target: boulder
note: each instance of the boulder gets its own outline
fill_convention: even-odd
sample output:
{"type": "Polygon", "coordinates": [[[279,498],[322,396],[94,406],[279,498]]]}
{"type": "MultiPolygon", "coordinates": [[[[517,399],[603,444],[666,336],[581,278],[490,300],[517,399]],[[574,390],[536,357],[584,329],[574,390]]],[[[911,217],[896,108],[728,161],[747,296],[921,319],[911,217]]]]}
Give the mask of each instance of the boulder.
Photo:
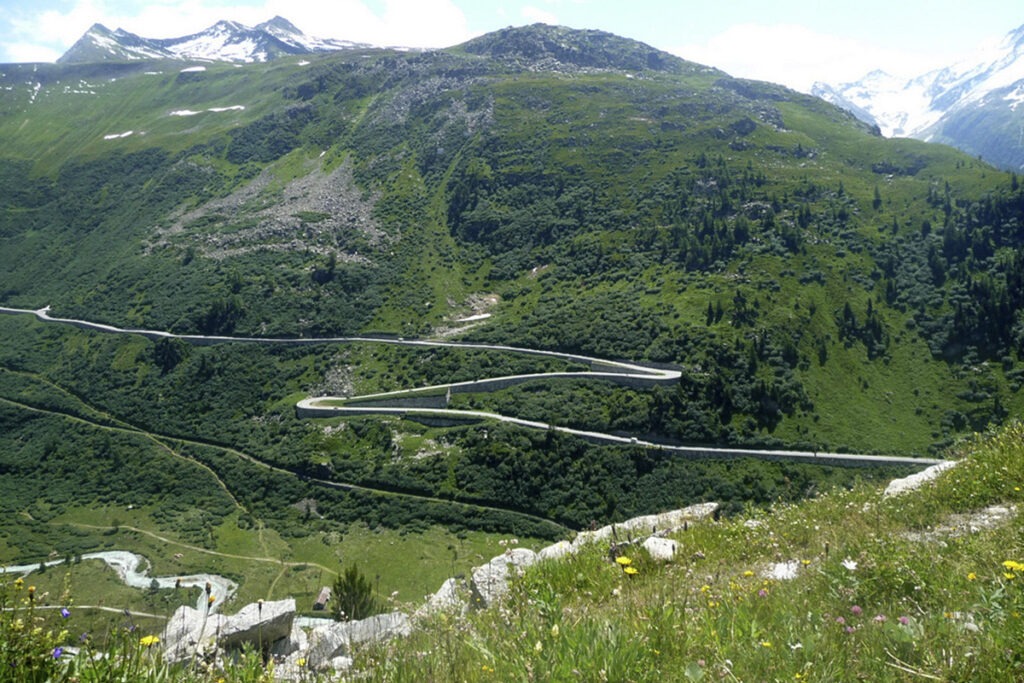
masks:
{"type": "Polygon", "coordinates": [[[669,561],[673,560],[676,554],[678,545],[677,542],[663,537],[651,536],[644,541],[643,545],[652,559],[662,561],[669,561]]]}
{"type": "Polygon", "coordinates": [[[485,565],[475,568],[472,573],[471,585],[473,597],[472,604],[477,607],[486,608],[502,598],[508,592],[508,581],[512,572],[520,572],[537,561],[537,555],[534,551],[524,548],[516,548],[509,550],[493,559],[485,565]]]}
{"type": "Polygon", "coordinates": [[[216,650],[218,646],[217,642],[225,617],[220,614],[211,614],[206,610],[201,611],[189,606],[180,606],[168,621],[160,641],[163,646],[165,660],[171,663],[175,663],[188,660],[216,650]]]}
{"type": "Polygon", "coordinates": [[[892,480],[883,493],[883,497],[890,497],[903,494],[917,489],[927,482],[932,480],[937,477],[940,473],[956,465],[958,461],[945,461],[931,466],[922,471],[900,479],[892,480]]]}
{"type": "Polygon", "coordinates": [[[308,645],[304,652],[297,653],[304,659],[306,667],[314,669],[329,668],[333,659],[350,654],[353,647],[363,644],[379,642],[400,636],[408,636],[411,632],[411,624],[408,616],[400,611],[375,615],[363,620],[343,622],[338,622],[313,629],[309,635],[308,645]]]}
{"type": "Polygon", "coordinates": [[[627,542],[651,535],[670,532],[683,528],[688,522],[702,520],[714,514],[718,507],[718,503],[711,502],[692,505],[685,508],[658,514],[636,517],[617,524],[605,526],[593,531],[580,532],[573,541],[573,547],[578,549],[582,545],[610,540],[619,543],[627,542]]]}
{"type": "Polygon", "coordinates": [[[449,578],[442,585],[440,589],[427,599],[426,603],[416,611],[413,618],[420,618],[440,612],[451,612],[460,613],[469,605],[463,594],[459,579],[449,578]]]}
{"type": "Polygon", "coordinates": [[[538,560],[560,559],[572,553],[574,548],[570,542],[563,540],[542,549],[538,552],[538,560]]]}
{"type": "Polygon", "coordinates": [[[220,629],[219,644],[223,649],[239,649],[246,645],[250,645],[256,649],[267,649],[272,642],[285,638],[291,633],[296,611],[296,604],[294,598],[277,601],[266,601],[250,604],[242,608],[239,612],[224,619],[220,629]]]}
{"type": "Polygon", "coordinates": [[[296,652],[307,649],[308,645],[308,638],[305,631],[300,627],[296,621],[293,621],[291,631],[288,636],[273,642],[270,648],[270,654],[276,658],[284,658],[296,652]]]}

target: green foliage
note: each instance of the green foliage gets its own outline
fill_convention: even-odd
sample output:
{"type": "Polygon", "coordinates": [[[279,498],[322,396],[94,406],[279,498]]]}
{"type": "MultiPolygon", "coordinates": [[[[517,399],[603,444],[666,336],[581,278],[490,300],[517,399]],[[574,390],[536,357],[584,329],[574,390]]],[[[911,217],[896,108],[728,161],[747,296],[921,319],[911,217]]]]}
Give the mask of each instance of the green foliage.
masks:
{"type": "Polygon", "coordinates": [[[380,612],[381,608],[379,597],[375,595],[374,589],[370,581],[360,570],[357,563],[353,563],[340,571],[333,584],[333,589],[331,599],[331,613],[337,621],[348,621],[361,620],[380,612]]]}
{"type": "Polygon", "coordinates": [[[614,563],[605,548],[589,546],[565,558],[536,564],[513,582],[507,599],[490,610],[461,615],[439,614],[409,638],[383,645],[366,654],[379,664],[366,673],[374,680],[442,678],[453,680],[527,679],[536,670],[553,679],[585,678],[646,681],[754,680],[1016,680],[1024,669],[1015,641],[1021,636],[1020,612],[1024,607],[1021,520],[1014,514],[982,523],[985,506],[1017,506],[1022,498],[1024,432],[1019,422],[962,446],[960,464],[918,491],[887,499],[870,483],[793,505],[782,504],[732,520],[697,522],[670,537],[678,547],[673,562],[653,561],[641,547],[620,546],[614,563]],[[968,531],[954,514],[972,512],[977,526],[968,531]]]}

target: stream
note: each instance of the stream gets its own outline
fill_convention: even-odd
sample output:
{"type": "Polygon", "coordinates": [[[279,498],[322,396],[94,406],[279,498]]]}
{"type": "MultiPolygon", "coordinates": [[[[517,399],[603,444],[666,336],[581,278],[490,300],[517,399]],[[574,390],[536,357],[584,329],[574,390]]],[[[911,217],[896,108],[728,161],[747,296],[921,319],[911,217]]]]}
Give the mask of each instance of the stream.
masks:
{"type": "MultiPolygon", "coordinates": [[[[215,600],[209,607],[209,612],[216,612],[234,594],[238,587],[236,583],[221,576],[210,574],[198,574],[164,577],[154,577],[149,575],[150,562],[144,556],[128,551],[113,550],[81,554],[81,560],[101,560],[114,570],[127,586],[135,588],[146,589],[151,587],[154,580],[159,588],[164,589],[179,587],[186,588],[199,587],[201,591],[196,606],[199,611],[206,611],[210,596],[215,600]],[[208,584],[210,588],[209,597],[206,592],[208,584]]],[[[0,566],[0,572],[7,574],[18,574],[24,576],[38,570],[40,565],[36,564],[0,566]]],[[[42,563],[47,567],[57,566],[66,563],[65,558],[42,563]]]]}

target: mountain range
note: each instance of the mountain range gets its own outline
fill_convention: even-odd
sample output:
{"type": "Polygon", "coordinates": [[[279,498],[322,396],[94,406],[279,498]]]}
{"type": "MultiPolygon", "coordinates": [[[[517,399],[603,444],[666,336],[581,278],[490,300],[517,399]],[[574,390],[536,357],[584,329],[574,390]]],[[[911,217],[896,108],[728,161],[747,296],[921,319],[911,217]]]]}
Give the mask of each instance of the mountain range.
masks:
{"type": "Polygon", "coordinates": [[[191,59],[207,61],[246,62],[262,62],[284,55],[307,54],[368,47],[364,44],[341,40],[315,38],[308,36],[281,16],[251,27],[232,21],[220,21],[201,32],[177,38],[159,39],[145,38],[119,28],[112,31],[101,24],[95,24],[57,61],[64,64],[106,61],[167,59],[191,59]]]}
{"type": "Polygon", "coordinates": [[[812,454],[838,452],[917,456],[943,453],[949,445],[1024,412],[1024,193],[1016,176],[948,146],[888,137],[838,106],[776,84],[745,80],[611,33],[538,25],[502,29],[441,50],[346,49],[242,63],[158,58],[4,65],[0,73],[0,308],[0,481],[0,558],[14,565],[124,544],[180,577],[205,570],[238,578],[245,600],[294,591],[311,605],[324,584],[320,568],[364,558],[388,590],[422,596],[485,550],[483,534],[546,537],[704,501],[719,501],[724,516],[750,505],[798,500],[859,479],[890,478],[884,467],[852,471],[815,460],[812,454]],[[811,451],[811,462],[689,456],[708,445],[811,451]],[[327,396],[374,413],[315,418],[296,409],[309,396],[327,396]],[[654,387],[640,375],[620,383],[624,361],[672,370],[654,387]],[[433,532],[446,529],[430,551],[385,534],[433,532]],[[25,310],[93,322],[100,327],[42,322],[25,310]],[[268,556],[297,563],[284,574],[268,556]],[[407,389],[404,406],[380,406],[407,389]],[[424,416],[409,407],[458,411],[424,416]]]}
{"type": "Polygon", "coordinates": [[[1019,170],[1024,167],[1024,75],[1024,25],[1010,32],[1000,41],[959,62],[907,79],[877,70],[854,82],[838,84],[815,83],[812,93],[852,112],[863,120],[877,126],[885,136],[908,137],[951,145],[1005,168],[1019,170]]]}

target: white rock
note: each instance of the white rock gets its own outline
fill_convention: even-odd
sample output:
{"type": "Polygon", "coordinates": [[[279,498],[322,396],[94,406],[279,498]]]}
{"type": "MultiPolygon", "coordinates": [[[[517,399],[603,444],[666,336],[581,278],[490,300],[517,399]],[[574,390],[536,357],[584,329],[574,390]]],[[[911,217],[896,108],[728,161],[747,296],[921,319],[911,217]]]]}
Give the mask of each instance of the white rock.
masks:
{"type": "Polygon", "coordinates": [[[911,475],[907,477],[891,481],[883,493],[883,497],[889,497],[898,495],[918,489],[925,483],[934,479],[942,472],[955,466],[958,461],[945,461],[931,466],[920,472],[911,475]]]}
{"type": "Polygon", "coordinates": [[[296,652],[308,649],[308,637],[305,631],[293,620],[292,628],[289,636],[276,641],[271,645],[270,654],[277,657],[287,657],[296,652]]]}
{"type": "Polygon", "coordinates": [[[512,571],[519,572],[536,562],[538,556],[534,551],[524,548],[516,548],[509,550],[493,559],[485,565],[475,568],[472,573],[473,605],[480,607],[488,607],[503,597],[508,592],[508,582],[512,571]]]}
{"type": "Polygon", "coordinates": [[[185,661],[215,650],[217,646],[217,639],[225,617],[220,614],[212,614],[187,606],[180,606],[168,621],[161,639],[164,650],[164,659],[171,663],[185,661]]]}
{"type": "Polygon", "coordinates": [[[685,508],[658,514],[636,517],[618,524],[605,526],[593,531],[580,532],[573,542],[573,547],[577,549],[583,545],[612,539],[618,542],[624,542],[632,538],[650,535],[661,532],[669,532],[683,528],[688,522],[700,520],[712,515],[718,509],[718,503],[711,502],[692,505],[685,508]]]}
{"type": "Polygon", "coordinates": [[[226,649],[240,648],[247,644],[260,648],[265,648],[275,641],[285,638],[291,633],[292,625],[296,612],[296,606],[294,598],[277,601],[265,601],[261,603],[252,603],[242,608],[238,613],[226,617],[221,625],[219,640],[220,647],[226,649]]]}
{"type": "Polygon", "coordinates": [[[407,636],[412,632],[409,617],[400,611],[372,616],[362,620],[336,623],[316,628],[310,633],[307,649],[299,653],[306,661],[306,666],[315,669],[329,667],[331,660],[350,653],[353,646],[365,643],[378,642],[399,636],[407,636]]]}
{"type": "Polygon", "coordinates": [[[563,540],[542,549],[538,552],[538,560],[560,559],[572,553],[574,549],[573,543],[563,540]]]}
{"type": "Polygon", "coordinates": [[[644,541],[643,545],[652,559],[662,561],[671,561],[675,557],[677,550],[678,543],[670,539],[655,536],[651,536],[644,541]]]}
{"type": "Polygon", "coordinates": [[[469,604],[460,591],[459,581],[454,578],[449,578],[444,582],[439,590],[433,594],[421,608],[416,611],[413,618],[421,618],[439,612],[446,612],[461,613],[469,604]]]}

